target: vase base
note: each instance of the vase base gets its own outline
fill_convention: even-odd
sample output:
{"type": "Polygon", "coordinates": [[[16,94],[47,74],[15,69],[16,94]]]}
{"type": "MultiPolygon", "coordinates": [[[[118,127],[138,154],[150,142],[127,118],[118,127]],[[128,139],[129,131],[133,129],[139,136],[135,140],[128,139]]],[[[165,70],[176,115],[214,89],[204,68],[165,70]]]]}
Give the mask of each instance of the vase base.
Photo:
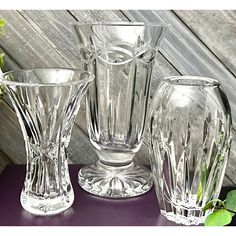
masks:
{"type": "Polygon", "coordinates": [[[21,194],[21,198],[20,199],[22,207],[27,211],[35,215],[39,215],[44,216],[54,215],[62,212],[68,209],[73,203],[74,199],[74,194],[72,190],[67,196],[45,199],[39,199],[38,197],[26,195],[23,191],[21,194]]]}
{"type": "Polygon", "coordinates": [[[204,216],[194,216],[194,213],[198,212],[197,213],[200,215],[203,213],[197,210],[195,212],[192,212],[193,214],[192,216],[187,216],[179,214],[177,214],[173,212],[167,212],[163,210],[161,210],[161,214],[165,216],[168,220],[172,221],[178,224],[187,225],[196,225],[203,224],[206,217],[204,216]]]}
{"type": "Polygon", "coordinates": [[[151,172],[146,167],[134,164],[134,163],[124,166],[116,167],[105,165],[98,161],[95,164],[87,165],[81,168],[78,174],[78,181],[80,186],[86,191],[92,194],[103,197],[112,198],[126,198],[138,196],[143,194],[147,192],[152,186],[153,182],[151,172]]]}

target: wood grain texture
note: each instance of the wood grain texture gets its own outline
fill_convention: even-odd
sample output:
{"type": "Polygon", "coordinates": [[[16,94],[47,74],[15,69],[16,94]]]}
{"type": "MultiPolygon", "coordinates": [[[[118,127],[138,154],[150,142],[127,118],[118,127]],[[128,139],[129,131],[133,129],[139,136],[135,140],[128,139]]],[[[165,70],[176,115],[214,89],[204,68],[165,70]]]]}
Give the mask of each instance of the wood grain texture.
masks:
{"type": "Polygon", "coordinates": [[[236,10],[227,11],[205,10],[193,11],[187,10],[189,11],[174,11],[177,15],[191,30],[198,37],[220,60],[235,76],[236,74],[236,14],[236,10]]]}
{"type": "MultiPolygon", "coordinates": [[[[26,163],[26,157],[24,143],[23,138],[20,127],[15,113],[4,101],[0,101],[0,129],[1,133],[0,144],[0,150],[3,150],[6,155],[11,158],[13,163],[18,164],[26,163]]],[[[69,147],[69,158],[71,163],[77,162],[82,163],[89,163],[95,159],[96,155],[92,148],[92,146],[86,135],[79,129],[77,125],[74,125],[72,132],[71,141],[69,147]]]]}
{"type": "Polygon", "coordinates": [[[169,25],[169,28],[162,43],[162,52],[165,56],[178,71],[183,75],[193,75],[204,76],[214,78],[218,80],[221,84],[224,90],[227,94],[231,107],[234,127],[236,127],[236,96],[235,92],[236,84],[236,80],[233,74],[226,67],[206,46],[206,45],[199,40],[173,12],[169,11],[149,11],[145,10],[139,11],[130,11],[123,11],[132,21],[157,22],[164,22],[169,25]]]}
{"type": "MultiPolygon", "coordinates": [[[[73,67],[80,67],[80,60],[77,54],[76,42],[73,35],[71,31],[68,27],[73,23],[77,21],[80,22],[96,22],[127,21],[127,18],[119,11],[103,11],[97,10],[81,11],[75,10],[70,12],[64,11],[21,11],[21,13],[24,17],[40,35],[50,43],[50,45],[54,45],[59,55],[62,55],[69,65],[73,67]]],[[[151,88],[150,96],[153,96],[154,92],[156,89],[161,79],[167,76],[179,74],[167,60],[160,54],[159,54],[157,58],[157,62],[154,68],[152,85],[151,88]]],[[[144,140],[144,144],[139,152],[136,156],[137,161],[142,163],[148,164],[148,144],[147,146],[148,141],[145,133],[144,140]]],[[[77,117],[76,122],[86,135],[87,134],[87,130],[85,118],[85,110],[84,99],[81,105],[80,111],[77,117]]]]}
{"type": "Polygon", "coordinates": [[[17,62],[15,61],[7,54],[6,53],[2,47],[1,48],[1,43],[0,46],[0,51],[1,53],[5,53],[4,60],[4,65],[3,72],[9,71],[10,70],[14,70],[21,69],[21,68],[17,62]]]}
{"type": "MultiPolygon", "coordinates": [[[[206,76],[218,79],[220,82],[229,99],[232,111],[232,115],[234,127],[235,129],[236,115],[236,96],[235,92],[236,84],[236,80],[233,74],[228,69],[209,49],[202,41],[198,39],[186,25],[171,11],[126,11],[123,13],[132,21],[136,21],[165,23],[169,25],[169,28],[165,37],[162,43],[162,52],[165,56],[175,67],[183,75],[195,75],[206,76]]],[[[236,178],[235,174],[236,168],[236,151],[235,141],[236,133],[233,131],[233,141],[226,172],[227,179],[234,184],[236,184],[236,178]]]]}
{"type": "Polygon", "coordinates": [[[13,164],[13,163],[9,157],[0,149],[0,173],[2,172],[7,165],[12,164],[13,164]]]}
{"type": "Polygon", "coordinates": [[[3,101],[1,101],[0,104],[0,121],[1,119],[0,126],[1,134],[0,145],[0,149],[2,149],[6,155],[8,155],[15,164],[18,164],[25,163],[25,153],[23,137],[21,131],[17,118],[15,114],[11,108],[3,101]]]}
{"type": "Polygon", "coordinates": [[[70,13],[80,22],[88,23],[95,22],[118,22],[127,21],[127,18],[118,10],[82,10],[84,11],[78,10],[70,10],[70,13]]]}
{"type": "MultiPolygon", "coordinates": [[[[120,21],[118,22],[124,21],[128,21],[128,18],[123,15],[120,11],[104,11],[98,10],[82,11],[74,10],[69,12],[74,16],[78,22],[94,22],[98,21],[103,22],[120,21]]],[[[163,55],[159,53],[157,56],[155,66],[154,64],[152,79],[152,83],[150,87],[151,89],[150,93],[150,97],[152,97],[159,84],[162,79],[168,76],[177,75],[179,75],[178,71],[169,63],[163,55]]],[[[146,132],[144,133],[143,144],[141,147],[140,151],[136,154],[135,158],[137,162],[143,163],[145,164],[149,164],[148,155],[148,142],[149,144],[148,137],[148,123],[146,126],[146,132]]],[[[84,126],[83,129],[86,133],[87,131],[86,126],[84,126]]],[[[80,124],[82,124],[87,125],[81,121],[80,124]]],[[[151,98],[149,104],[149,106],[151,102],[151,98]]]]}
{"type": "MultiPolygon", "coordinates": [[[[75,68],[80,68],[80,59],[78,55],[78,51],[76,47],[76,43],[75,38],[72,32],[72,28],[71,24],[76,23],[76,21],[72,15],[67,11],[61,10],[57,10],[53,11],[53,10],[48,11],[36,10],[28,10],[26,11],[20,11],[20,13],[34,30],[37,31],[38,36],[40,39],[39,43],[43,44],[43,39],[53,48],[54,54],[50,56],[53,57],[56,53],[61,58],[63,58],[66,63],[66,65],[60,61],[58,61],[57,66],[63,67],[63,66],[75,68]]],[[[51,65],[51,62],[48,63],[51,65]]]]}
{"type": "MultiPolygon", "coordinates": [[[[11,70],[20,68],[49,67],[72,67],[67,61],[70,61],[60,56],[65,54],[64,48],[59,46],[63,51],[59,53],[55,50],[52,41],[48,40],[46,36],[38,32],[38,28],[36,26],[32,27],[30,19],[16,11],[0,11],[0,17],[4,18],[8,22],[5,30],[6,36],[1,38],[0,41],[1,49],[6,53],[6,57],[4,70],[11,70]],[[10,38],[14,38],[13,42],[10,38]],[[22,30],[23,27],[26,30],[22,30]]],[[[12,113],[11,109],[7,109],[6,104],[4,104],[4,112],[1,113],[1,125],[3,125],[5,129],[4,131],[9,130],[7,134],[0,139],[0,144],[5,153],[7,153],[15,163],[25,163],[25,153],[23,143],[23,139],[17,119],[14,113],[12,113]],[[15,143],[11,146],[7,143],[15,143]],[[11,120],[7,119],[11,116],[11,120]]],[[[77,153],[77,158],[76,163],[87,163],[93,159],[91,154],[87,156],[85,155],[79,156],[80,151],[86,153],[87,150],[92,148],[87,136],[83,132],[77,125],[74,126],[72,137],[72,143],[76,146],[70,147],[71,153],[77,153]],[[78,141],[78,136],[80,141],[81,146],[75,145],[78,141]],[[73,134],[76,133],[76,138],[73,142],[73,134]],[[86,150],[82,149],[86,147],[86,150]]],[[[55,35],[50,37],[55,39],[55,35]]],[[[73,58],[72,61],[77,62],[73,58]]],[[[96,157],[94,152],[93,157],[96,157]]],[[[62,13],[62,18],[64,17],[62,13]]],[[[68,14],[69,18],[70,14],[68,14]]]]}
{"type": "MultiPolygon", "coordinates": [[[[66,30],[68,26],[68,19],[76,20],[66,11],[26,11],[22,12],[14,11],[0,11],[0,17],[4,17],[8,23],[6,29],[6,36],[0,39],[1,51],[6,52],[4,71],[22,68],[54,66],[61,67],[77,67],[77,48],[71,49],[70,45],[75,46],[74,38],[71,32],[66,30]],[[46,51],[42,56],[42,50],[47,50],[48,48],[52,49],[49,55],[46,51]],[[14,38],[15,42],[11,42],[10,38],[14,38]],[[40,18],[44,19],[46,21],[40,21],[40,18]],[[22,49],[18,50],[19,45],[22,49]],[[25,31],[20,29],[24,27],[25,31]],[[40,56],[39,61],[36,59],[40,56]]],[[[16,115],[13,111],[6,103],[1,103],[1,120],[0,129],[3,134],[0,140],[0,146],[11,158],[15,164],[25,163],[25,153],[23,139],[16,115]]],[[[85,106],[82,104],[77,121],[73,129],[69,151],[72,163],[89,163],[93,161],[97,158],[92,146],[88,139],[84,113],[85,113],[85,106]],[[76,124],[80,124],[82,129],[76,124]]],[[[140,150],[141,159],[146,159],[147,147],[144,152],[140,150]]]]}
{"type": "Polygon", "coordinates": [[[0,18],[4,18],[7,22],[5,29],[6,35],[0,38],[0,45],[8,55],[12,58],[23,68],[46,67],[56,67],[60,65],[62,67],[68,67],[68,65],[65,61],[43,37],[29,24],[25,18],[16,11],[0,11],[0,18]]]}
{"type": "MultiPolygon", "coordinates": [[[[227,55],[223,49],[218,49],[218,51],[211,45],[215,44],[201,32],[196,30],[197,21],[194,17],[196,24],[185,23],[185,17],[178,12],[174,13],[170,11],[100,11],[95,10],[81,11],[77,10],[69,11],[44,11],[26,10],[20,11],[6,11],[0,10],[0,18],[6,19],[7,23],[5,37],[0,38],[0,51],[6,52],[6,62],[5,71],[19,68],[52,67],[80,68],[80,59],[78,55],[74,36],[71,31],[70,23],[78,22],[91,22],[98,21],[102,22],[119,21],[141,21],[148,22],[152,21],[159,22],[163,21],[170,25],[169,29],[161,45],[160,54],[158,54],[153,73],[153,79],[151,89],[151,97],[162,79],[167,76],[184,74],[209,76],[218,79],[223,85],[224,90],[227,92],[233,112],[234,125],[236,118],[236,108],[234,88],[236,88],[236,81],[233,75],[234,72],[232,68],[235,58],[232,53],[228,61],[226,61],[227,55]]],[[[25,162],[25,154],[23,140],[16,116],[10,107],[5,103],[0,103],[0,149],[16,163],[21,163],[25,162]]],[[[83,102],[74,126],[69,149],[70,159],[71,163],[92,163],[97,157],[88,138],[85,117],[85,107],[83,102]]],[[[227,176],[224,183],[228,185],[236,182],[234,175],[236,168],[236,153],[232,150],[227,170],[227,176]]],[[[148,164],[148,139],[146,130],[143,144],[136,156],[137,161],[143,163],[148,164]]],[[[231,27],[226,28],[227,33],[231,27]]],[[[207,23],[211,24],[209,18],[207,23]]],[[[219,44],[224,44],[220,40],[219,44]]],[[[234,22],[233,17],[230,21],[234,22]]],[[[211,34],[214,33],[212,29],[211,34]]]]}

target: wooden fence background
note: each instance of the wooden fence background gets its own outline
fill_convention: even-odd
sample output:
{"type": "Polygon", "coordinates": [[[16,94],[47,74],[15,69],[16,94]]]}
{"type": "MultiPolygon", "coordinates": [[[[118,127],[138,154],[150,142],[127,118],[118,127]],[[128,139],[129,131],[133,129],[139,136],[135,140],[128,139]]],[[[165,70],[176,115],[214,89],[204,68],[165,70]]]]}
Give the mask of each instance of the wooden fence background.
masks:
{"type": "MultiPolygon", "coordinates": [[[[84,22],[136,21],[149,22],[164,22],[168,24],[169,28],[163,41],[155,65],[151,93],[151,98],[161,79],[171,75],[200,75],[215,78],[219,80],[228,96],[232,111],[234,129],[236,122],[236,18],[236,11],[190,11],[126,10],[122,11],[116,10],[89,10],[85,11],[75,10],[52,10],[48,11],[34,10],[5,11],[1,9],[0,18],[4,18],[7,22],[5,29],[5,36],[0,38],[0,52],[6,53],[4,71],[21,68],[52,67],[77,68],[80,66],[74,37],[69,24],[77,21],[84,22]]],[[[17,118],[7,98],[0,102],[0,173],[6,165],[11,163],[20,164],[25,163],[25,153],[23,139],[17,118]]],[[[69,151],[71,163],[92,163],[97,157],[89,141],[85,121],[85,107],[83,103],[74,126],[69,151]]],[[[236,134],[233,128],[233,142],[225,178],[224,185],[236,185],[236,146],[236,134]]],[[[148,164],[148,155],[147,134],[145,134],[143,145],[136,156],[136,161],[148,164]]]]}

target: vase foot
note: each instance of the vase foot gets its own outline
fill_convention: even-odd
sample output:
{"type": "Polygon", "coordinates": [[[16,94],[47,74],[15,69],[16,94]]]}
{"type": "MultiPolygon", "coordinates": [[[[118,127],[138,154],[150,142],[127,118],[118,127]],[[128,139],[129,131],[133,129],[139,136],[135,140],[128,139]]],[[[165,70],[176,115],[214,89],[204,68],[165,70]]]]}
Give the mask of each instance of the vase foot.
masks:
{"type": "MultiPolygon", "coordinates": [[[[175,214],[174,212],[167,212],[163,210],[161,210],[161,214],[165,216],[169,221],[172,221],[178,224],[185,225],[198,225],[203,224],[206,217],[204,216],[197,216],[191,215],[193,216],[187,216],[179,214],[175,214]]],[[[198,211],[200,212],[199,214],[202,212],[198,211]]]]}
{"type": "Polygon", "coordinates": [[[103,197],[112,198],[126,198],[138,196],[143,194],[147,192],[152,186],[153,182],[151,172],[146,167],[138,165],[132,163],[126,166],[116,167],[105,165],[98,161],[97,163],[85,166],[81,168],[78,174],[78,181],[80,186],[86,191],[92,194],[103,197]]]}
{"type": "Polygon", "coordinates": [[[27,211],[33,214],[38,215],[45,216],[54,215],[62,212],[66,210],[73,204],[74,198],[74,193],[75,192],[71,191],[66,195],[68,196],[61,196],[53,198],[43,199],[39,197],[36,197],[32,195],[30,197],[30,194],[28,195],[23,192],[21,193],[21,197],[20,199],[22,207],[27,211]]]}

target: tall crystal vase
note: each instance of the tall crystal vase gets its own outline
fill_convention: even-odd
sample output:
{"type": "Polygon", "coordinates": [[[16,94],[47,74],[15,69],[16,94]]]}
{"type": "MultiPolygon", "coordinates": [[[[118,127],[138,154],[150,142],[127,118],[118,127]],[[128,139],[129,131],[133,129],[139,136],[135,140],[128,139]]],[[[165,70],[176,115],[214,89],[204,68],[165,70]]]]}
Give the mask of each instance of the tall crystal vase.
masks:
{"type": "Polygon", "coordinates": [[[87,124],[90,140],[95,149],[99,159],[95,164],[88,165],[82,168],[79,173],[78,178],[80,186],[87,191],[93,194],[105,197],[118,198],[133,197],[147,192],[152,187],[152,179],[150,171],[146,168],[133,162],[133,158],[140,148],[145,124],[152,70],[156,53],[166,27],[163,25],[136,23],[114,23],[98,24],[77,24],[73,26],[74,31],[77,39],[79,52],[83,63],[83,68],[95,74],[95,79],[88,91],[87,98],[87,124]]]}
{"type": "Polygon", "coordinates": [[[203,212],[202,209],[207,202],[218,198],[221,188],[227,163],[231,142],[230,132],[231,126],[231,116],[229,102],[219,83],[214,79],[198,77],[183,76],[181,77],[172,77],[164,79],[154,97],[151,109],[150,136],[151,143],[150,147],[151,161],[154,183],[161,213],[171,220],[181,224],[190,225],[197,225],[203,222],[209,211],[203,212]]]}
{"type": "Polygon", "coordinates": [[[93,78],[89,72],[84,72],[80,70],[64,69],[55,69],[38,69],[14,71],[5,73],[0,76],[0,83],[4,85],[14,107],[21,127],[25,143],[27,157],[26,176],[20,199],[23,208],[34,214],[41,215],[52,215],[63,211],[70,207],[74,200],[74,194],[69,175],[67,160],[67,150],[74,121],[78,111],[80,102],[93,78]]]}

